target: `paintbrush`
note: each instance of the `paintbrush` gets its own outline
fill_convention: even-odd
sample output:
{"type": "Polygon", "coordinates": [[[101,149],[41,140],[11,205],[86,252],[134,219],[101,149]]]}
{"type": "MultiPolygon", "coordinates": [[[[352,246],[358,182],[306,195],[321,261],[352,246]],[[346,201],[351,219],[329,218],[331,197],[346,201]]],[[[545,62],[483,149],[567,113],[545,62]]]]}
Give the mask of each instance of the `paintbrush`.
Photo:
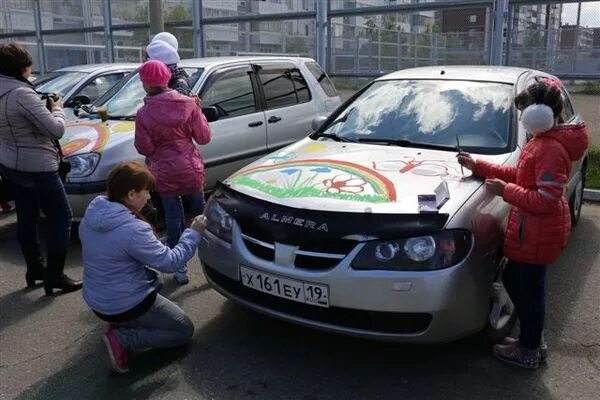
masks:
{"type": "MultiPolygon", "coordinates": [[[[458,153],[462,152],[462,150],[460,146],[458,134],[456,136],[457,149],[458,153]]],[[[461,169],[461,173],[463,177],[464,175],[464,169],[461,163],[460,165],[461,169]]]]}

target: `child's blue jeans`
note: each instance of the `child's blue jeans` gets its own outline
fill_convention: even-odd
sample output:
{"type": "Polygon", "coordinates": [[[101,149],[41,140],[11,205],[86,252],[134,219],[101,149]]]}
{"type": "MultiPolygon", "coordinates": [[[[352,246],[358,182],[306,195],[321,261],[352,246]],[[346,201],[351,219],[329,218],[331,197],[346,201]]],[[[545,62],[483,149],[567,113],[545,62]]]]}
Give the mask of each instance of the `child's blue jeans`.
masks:
{"type": "MultiPolygon", "coordinates": [[[[186,227],[183,203],[182,202],[182,196],[165,196],[161,195],[161,198],[165,216],[165,223],[167,231],[167,245],[172,248],[176,246],[179,241],[181,235],[186,227]]],[[[203,190],[186,196],[185,197],[189,200],[191,211],[194,216],[201,214],[204,210],[205,202],[203,190]]]]}

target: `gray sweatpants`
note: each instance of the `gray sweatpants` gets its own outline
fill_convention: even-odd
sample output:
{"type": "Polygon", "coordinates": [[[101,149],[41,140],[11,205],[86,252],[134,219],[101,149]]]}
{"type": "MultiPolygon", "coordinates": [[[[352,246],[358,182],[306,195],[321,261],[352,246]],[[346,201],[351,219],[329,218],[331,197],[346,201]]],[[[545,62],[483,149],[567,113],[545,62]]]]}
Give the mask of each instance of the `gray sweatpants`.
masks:
{"type": "Polygon", "coordinates": [[[129,351],[149,348],[164,348],[180,346],[188,342],[191,338],[194,332],[194,328],[193,324],[183,310],[174,303],[159,294],[158,294],[155,302],[149,310],[139,317],[133,320],[112,325],[117,328],[114,332],[119,342],[129,351]]]}

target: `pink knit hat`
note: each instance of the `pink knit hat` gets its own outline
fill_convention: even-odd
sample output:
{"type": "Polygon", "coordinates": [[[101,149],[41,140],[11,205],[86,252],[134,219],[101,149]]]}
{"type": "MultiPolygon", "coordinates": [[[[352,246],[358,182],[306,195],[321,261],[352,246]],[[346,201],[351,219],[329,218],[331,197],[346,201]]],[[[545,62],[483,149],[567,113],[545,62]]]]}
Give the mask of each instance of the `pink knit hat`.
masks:
{"type": "Polygon", "coordinates": [[[151,60],[146,62],[139,68],[139,72],[140,76],[142,82],[148,86],[153,87],[167,87],[169,81],[171,77],[171,73],[167,66],[163,62],[156,60],[151,60]]]}

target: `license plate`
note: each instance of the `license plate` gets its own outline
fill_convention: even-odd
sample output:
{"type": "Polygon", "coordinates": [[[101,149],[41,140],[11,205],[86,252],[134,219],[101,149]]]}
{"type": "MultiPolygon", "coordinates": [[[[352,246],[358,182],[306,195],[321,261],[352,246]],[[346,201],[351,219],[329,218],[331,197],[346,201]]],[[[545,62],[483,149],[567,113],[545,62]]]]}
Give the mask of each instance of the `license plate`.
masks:
{"type": "Polygon", "coordinates": [[[245,286],[261,292],[298,302],[324,307],[329,307],[329,297],[328,286],[314,283],[285,278],[272,274],[266,273],[242,266],[240,266],[240,275],[242,283],[245,286]]]}

